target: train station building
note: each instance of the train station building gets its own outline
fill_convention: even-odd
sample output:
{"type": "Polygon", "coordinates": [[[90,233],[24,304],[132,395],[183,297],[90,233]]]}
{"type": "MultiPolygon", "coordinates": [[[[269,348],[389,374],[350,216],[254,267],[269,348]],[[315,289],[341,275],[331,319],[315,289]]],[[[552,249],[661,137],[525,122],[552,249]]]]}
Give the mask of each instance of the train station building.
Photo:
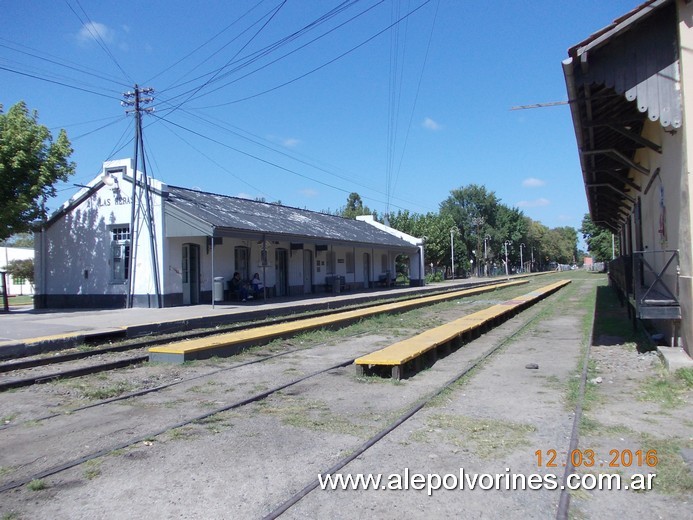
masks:
{"type": "Polygon", "coordinates": [[[396,264],[407,265],[410,285],[423,285],[423,241],[376,222],[368,217],[356,220],[285,206],[170,186],[137,172],[137,183],[133,185],[134,161],[127,159],[105,162],[102,172],[36,229],[36,291],[35,304],[37,308],[83,308],[164,307],[228,301],[234,298],[229,282],[236,271],[247,284],[257,272],[264,285],[262,297],[295,296],[324,292],[357,291],[380,285],[392,285],[396,275],[396,264]]]}
{"type": "Polygon", "coordinates": [[[693,152],[693,133],[687,130],[687,121],[693,118],[693,11],[693,4],[683,0],[650,0],[571,48],[563,66],[590,214],[593,222],[612,231],[620,245],[620,256],[610,264],[610,280],[621,292],[634,319],[642,319],[671,346],[683,346],[689,355],[693,352],[693,263],[692,238],[693,207],[690,199],[693,152]]]}

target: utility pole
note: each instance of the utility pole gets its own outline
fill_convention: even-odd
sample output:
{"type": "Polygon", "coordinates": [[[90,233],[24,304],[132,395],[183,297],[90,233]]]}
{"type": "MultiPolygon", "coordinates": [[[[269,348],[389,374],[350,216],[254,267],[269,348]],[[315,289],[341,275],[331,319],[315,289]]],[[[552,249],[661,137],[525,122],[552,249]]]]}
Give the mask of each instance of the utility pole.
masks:
{"type": "Polygon", "coordinates": [[[509,276],[508,261],[508,255],[507,246],[512,244],[512,241],[507,240],[504,242],[505,260],[505,266],[506,276],[509,276]]]}
{"type": "Polygon", "coordinates": [[[142,108],[155,99],[149,95],[154,92],[154,88],[141,88],[135,84],[134,91],[124,93],[125,100],[120,105],[130,107],[125,113],[135,113],[135,133],[134,162],[132,176],[132,184],[130,235],[130,249],[128,289],[126,307],[132,308],[136,289],[136,270],[138,250],[138,243],[142,227],[146,225],[150,247],[150,259],[152,271],[152,279],[155,289],[157,307],[162,308],[162,301],[159,283],[159,273],[155,231],[150,189],[150,184],[147,174],[142,131],[142,112],[149,113],[155,111],[153,107],[142,108]],[[142,174],[138,180],[138,163],[141,154],[142,174]]]}

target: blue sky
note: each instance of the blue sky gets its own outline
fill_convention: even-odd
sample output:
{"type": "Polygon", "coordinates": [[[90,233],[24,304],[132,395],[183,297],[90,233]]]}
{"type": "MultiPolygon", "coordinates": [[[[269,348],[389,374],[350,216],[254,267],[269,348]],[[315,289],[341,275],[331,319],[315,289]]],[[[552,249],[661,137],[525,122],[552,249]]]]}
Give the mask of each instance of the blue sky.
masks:
{"type": "Polygon", "coordinates": [[[52,210],[78,190],[71,183],[86,183],[98,174],[103,161],[133,156],[133,119],[120,104],[122,93],[136,85],[155,88],[154,115],[144,116],[144,135],[148,173],[166,183],[229,195],[255,197],[312,210],[333,210],[345,204],[349,192],[357,191],[372,210],[436,211],[452,189],[474,183],[483,184],[503,201],[548,226],[579,226],[587,207],[569,108],[564,106],[512,111],[515,106],[561,101],[567,98],[561,66],[569,48],[637,6],[634,0],[533,1],[373,0],[292,0],[184,2],[177,0],[122,1],[63,0],[3,1],[3,30],[0,37],[0,101],[6,109],[20,100],[39,112],[39,121],[55,131],[65,127],[73,144],[77,173],[50,204],[52,210]],[[335,14],[306,31],[298,32],[334,9],[335,14]]]}

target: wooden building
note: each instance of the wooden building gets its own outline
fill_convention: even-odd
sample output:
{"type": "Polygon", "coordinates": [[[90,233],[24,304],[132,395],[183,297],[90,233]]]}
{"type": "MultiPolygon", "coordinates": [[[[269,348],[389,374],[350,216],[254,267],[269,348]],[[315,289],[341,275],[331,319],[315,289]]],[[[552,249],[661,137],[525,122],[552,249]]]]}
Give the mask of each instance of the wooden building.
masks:
{"type": "Polygon", "coordinates": [[[610,279],[626,297],[634,318],[646,320],[651,328],[663,334],[671,346],[682,345],[689,355],[693,350],[693,265],[691,248],[693,211],[690,200],[693,135],[687,128],[688,115],[693,117],[693,5],[685,0],[652,0],[641,5],[570,49],[563,66],[591,218],[595,223],[611,230],[620,242],[621,256],[610,264],[610,279]]]}

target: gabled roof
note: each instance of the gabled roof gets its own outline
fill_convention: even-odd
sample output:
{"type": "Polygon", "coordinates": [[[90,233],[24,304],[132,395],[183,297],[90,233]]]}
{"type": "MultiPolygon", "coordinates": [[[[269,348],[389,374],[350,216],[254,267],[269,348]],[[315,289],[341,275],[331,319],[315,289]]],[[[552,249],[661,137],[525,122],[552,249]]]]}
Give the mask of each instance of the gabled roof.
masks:
{"type": "Polygon", "coordinates": [[[282,238],[293,240],[306,240],[317,243],[331,241],[372,246],[383,246],[411,251],[416,248],[410,243],[365,222],[331,215],[274,204],[192,190],[180,187],[168,186],[165,208],[166,212],[172,208],[199,222],[207,224],[214,236],[230,236],[243,235],[257,237],[267,234],[267,239],[282,238]]]}
{"type": "Polygon", "coordinates": [[[633,181],[629,175],[633,169],[647,176],[654,173],[634,162],[637,149],[647,147],[661,154],[660,146],[643,138],[642,133],[646,120],[657,121],[664,127],[677,128],[682,125],[682,106],[680,90],[677,20],[676,3],[672,0],[650,0],[568,50],[569,58],[562,63],[564,71],[591,218],[596,223],[618,231],[629,214],[636,197],[644,188],[633,181]]]}

